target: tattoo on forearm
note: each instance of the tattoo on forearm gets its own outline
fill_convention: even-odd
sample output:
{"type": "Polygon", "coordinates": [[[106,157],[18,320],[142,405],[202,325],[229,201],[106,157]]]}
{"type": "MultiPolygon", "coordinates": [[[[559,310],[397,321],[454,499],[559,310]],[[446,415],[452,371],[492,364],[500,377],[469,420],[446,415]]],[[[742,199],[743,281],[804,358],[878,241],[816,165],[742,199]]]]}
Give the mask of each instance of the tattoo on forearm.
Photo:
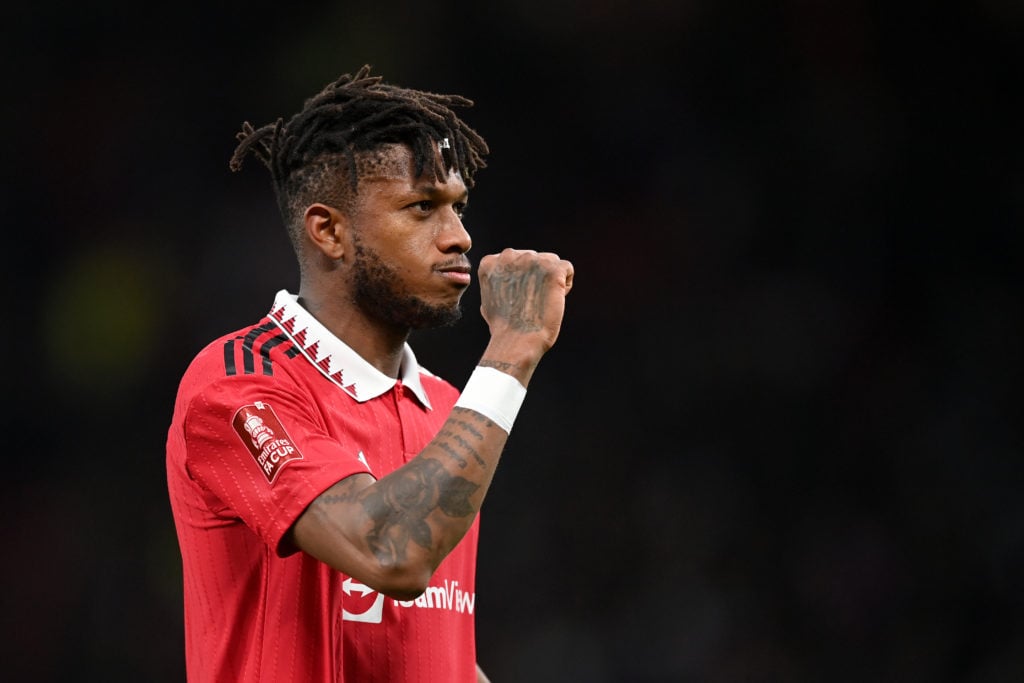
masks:
{"type": "MultiPolygon", "coordinates": [[[[463,469],[469,465],[465,458],[458,454],[451,445],[443,441],[435,441],[434,445],[442,450],[447,454],[455,461],[459,468],[463,469]]],[[[444,435],[443,431],[441,435],[444,435]]]]}
{"type": "MultiPolygon", "coordinates": [[[[456,452],[452,445],[452,442],[470,455],[481,467],[486,468],[488,463],[481,457],[475,446],[464,438],[461,434],[454,432],[449,428],[444,428],[434,440],[434,445],[443,450],[455,460],[459,467],[464,469],[468,464],[465,457],[456,452]]],[[[474,429],[469,432],[476,436],[478,440],[482,438],[474,429]]]]}
{"type": "Polygon", "coordinates": [[[486,468],[487,464],[485,460],[481,457],[476,449],[468,442],[459,435],[456,434],[452,436],[452,440],[454,441],[473,457],[476,462],[482,467],[486,468]]]}
{"type": "MultiPolygon", "coordinates": [[[[453,423],[461,427],[472,436],[479,440],[483,440],[483,435],[477,430],[475,426],[465,420],[459,419],[453,419],[453,423]]],[[[469,411],[460,407],[455,410],[464,410],[474,416],[479,415],[473,411],[469,411]]]]}
{"type": "Polygon", "coordinates": [[[543,286],[544,272],[539,266],[535,265],[523,272],[517,271],[497,270],[489,276],[489,286],[491,294],[488,306],[488,314],[493,314],[508,319],[512,327],[522,331],[535,331],[542,328],[542,311],[545,310],[546,290],[543,286]]]}
{"type": "MultiPolygon", "coordinates": [[[[485,416],[470,409],[457,406],[453,408],[453,413],[458,413],[461,417],[469,419],[489,429],[497,425],[485,416]]],[[[482,435],[469,425],[463,421],[459,421],[458,424],[465,424],[469,432],[482,439],[482,435]]]]}
{"type": "Polygon", "coordinates": [[[352,502],[356,500],[359,491],[354,489],[354,480],[350,479],[346,479],[339,484],[332,488],[330,493],[325,492],[314,501],[317,505],[329,505],[352,502]]]}
{"type": "Polygon", "coordinates": [[[362,500],[362,505],[374,523],[367,537],[370,547],[378,557],[388,562],[405,560],[408,545],[410,541],[424,548],[430,548],[433,542],[432,531],[427,519],[436,509],[451,517],[464,517],[475,513],[476,509],[469,499],[480,486],[464,478],[452,475],[435,459],[417,459],[376,483],[372,493],[362,500]]]}
{"type": "Polygon", "coordinates": [[[484,359],[483,359],[478,362],[478,367],[489,367],[507,372],[516,367],[514,363],[484,359]]]}

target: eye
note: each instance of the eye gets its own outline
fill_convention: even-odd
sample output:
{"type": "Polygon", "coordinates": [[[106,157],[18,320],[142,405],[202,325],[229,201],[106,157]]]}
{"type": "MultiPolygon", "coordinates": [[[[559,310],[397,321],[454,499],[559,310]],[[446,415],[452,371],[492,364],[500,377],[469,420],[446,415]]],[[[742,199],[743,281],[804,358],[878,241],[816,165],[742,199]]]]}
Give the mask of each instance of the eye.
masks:
{"type": "Polygon", "coordinates": [[[430,211],[433,207],[432,201],[427,200],[423,200],[411,205],[418,210],[425,213],[430,211]]]}
{"type": "Polygon", "coordinates": [[[460,219],[464,217],[466,213],[467,209],[467,203],[463,202],[456,202],[453,206],[453,210],[460,219]]]}

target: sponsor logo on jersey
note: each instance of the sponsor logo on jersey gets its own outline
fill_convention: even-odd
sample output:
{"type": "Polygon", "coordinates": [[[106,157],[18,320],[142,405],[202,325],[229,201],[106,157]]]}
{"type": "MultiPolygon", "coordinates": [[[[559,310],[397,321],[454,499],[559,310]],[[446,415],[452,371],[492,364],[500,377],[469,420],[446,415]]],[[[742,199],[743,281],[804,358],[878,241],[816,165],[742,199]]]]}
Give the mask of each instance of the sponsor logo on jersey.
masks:
{"type": "Polygon", "coordinates": [[[363,584],[348,577],[343,583],[343,591],[345,595],[343,611],[343,620],[356,622],[373,623],[381,623],[385,596],[363,584]]]}
{"type": "MultiPolygon", "coordinates": [[[[409,608],[442,609],[472,615],[474,611],[476,594],[460,590],[458,580],[450,581],[446,579],[441,586],[428,586],[425,592],[416,599],[409,601],[390,600],[391,604],[397,608],[409,608]]],[[[346,578],[342,585],[345,596],[345,604],[343,608],[343,620],[367,623],[381,623],[383,615],[383,608],[386,600],[384,595],[350,578],[346,578]]]]}
{"type": "Polygon", "coordinates": [[[269,483],[273,483],[281,469],[290,461],[303,458],[269,404],[258,401],[238,409],[232,419],[232,424],[237,434],[252,456],[258,467],[269,483]]]}

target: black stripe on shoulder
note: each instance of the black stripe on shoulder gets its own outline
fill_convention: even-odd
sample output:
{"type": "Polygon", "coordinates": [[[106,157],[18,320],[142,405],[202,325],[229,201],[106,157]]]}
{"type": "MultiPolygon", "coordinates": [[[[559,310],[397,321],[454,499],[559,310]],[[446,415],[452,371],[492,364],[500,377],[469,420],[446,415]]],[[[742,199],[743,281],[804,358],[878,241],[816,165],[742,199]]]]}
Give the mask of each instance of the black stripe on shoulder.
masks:
{"type": "Polygon", "coordinates": [[[232,376],[237,373],[234,356],[235,343],[235,339],[230,339],[225,341],[223,350],[224,356],[225,372],[226,376],[232,376]]]}
{"type": "Polygon", "coordinates": [[[252,328],[245,336],[242,343],[243,357],[243,372],[248,375],[255,373],[255,368],[254,345],[257,338],[263,334],[278,329],[276,325],[272,322],[268,322],[263,325],[252,328]]]}
{"type": "Polygon", "coordinates": [[[262,325],[258,325],[251,328],[244,334],[239,334],[232,338],[225,340],[223,348],[224,365],[226,376],[233,376],[238,374],[239,370],[235,354],[240,346],[242,353],[242,371],[246,374],[255,374],[255,368],[253,347],[257,339],[263,334],[278,329],[272,321],[262,325]]]}
{"type": "Polygon", "coordinates": [[[264,342],[260,349],[260,354],[262,361],[262,366],[263,374],[268,376],[273,375],[273,369],[270,354],[273,348],[284,342],[288,341],[287,335],[282,332],[264,342]]]}

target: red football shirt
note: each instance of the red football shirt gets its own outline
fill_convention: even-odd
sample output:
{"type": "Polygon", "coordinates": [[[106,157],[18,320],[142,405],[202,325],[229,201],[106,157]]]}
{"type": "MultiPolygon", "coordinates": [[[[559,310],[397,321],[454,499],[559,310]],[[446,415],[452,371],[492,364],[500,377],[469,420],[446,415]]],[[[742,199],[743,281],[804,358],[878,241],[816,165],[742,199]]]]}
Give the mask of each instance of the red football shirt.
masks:
{"type": "Polygon", "coordinates": [[[167,443],[168,488],[183,561],[187,673],[190,682],[352,683],[395,682],[446,683],[475,681],[475,568],[478,522],[439,567],[424,595],[411,602],[393,601],[283,542],[285,533],[317,495],[347,476],[366,471],[380,478],[414,457],[439,430],[459,394],[452,385],[421,368],[407,345],[399,381],[383,375],[327,330],[297,303],[295,296],[281,290],[267,319],[211,343],[192,361],[181,381],[167,443]]]}

